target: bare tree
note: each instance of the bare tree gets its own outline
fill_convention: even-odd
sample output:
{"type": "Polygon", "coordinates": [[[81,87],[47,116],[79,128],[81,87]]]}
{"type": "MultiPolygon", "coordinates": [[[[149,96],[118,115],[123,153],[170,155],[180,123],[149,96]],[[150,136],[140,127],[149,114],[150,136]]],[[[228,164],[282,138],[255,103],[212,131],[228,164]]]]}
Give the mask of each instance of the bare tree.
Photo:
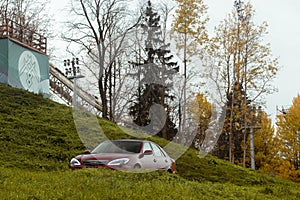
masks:
{"type": "Polygon", "coordinates": [[[66,23],[68,29],[64,35],[63,33],[63,39],[67,41],[78,45],[80,53],[84,53],[85,61],[89,63],[87,67],[90,73],[96,78],[98,91],[99,92],[102,106],[102,117],[113,120],[114,116],[113,115],[116,95],[118,90],[120,92],[120,88],[117,88],[117,79],[120,75],[123,64],[124,63],[119,61],[124,54],[124,42],[126,41],[126,37],[132,28],[136,26],[138,19],[134,20],[130,20],[129,13],[126,7],[126,1],[122,0],[72,0],[71,13],[75,17],[67,22],[66,23]]]}
{"type": "Polygon", "coordinates": [[[0,18],[4,19],[8,19],[11,20],[25,28],[26,28],[44,35],[44,36],[49,37],[51,36],[51,32],[49,28],[50,24],[50,19],[46,11],[46,6],[49,2],[49,0],[2,0],[0,3],[0,18]]]}

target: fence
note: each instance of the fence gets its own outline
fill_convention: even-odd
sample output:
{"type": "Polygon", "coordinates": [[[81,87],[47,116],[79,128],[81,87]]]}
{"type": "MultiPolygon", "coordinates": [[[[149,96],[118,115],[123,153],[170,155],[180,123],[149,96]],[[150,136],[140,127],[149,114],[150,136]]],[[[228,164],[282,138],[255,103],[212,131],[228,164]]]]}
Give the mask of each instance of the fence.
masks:
{"type": "Polygon", "coordinates": [[[19,24],[7,18],[0,18],[0,38],[10,38],[22,43],[42,53],[46,54],[47,46],[47,38],[37,33],[33,30],[32,30],[27,27],[22,26],[19,24]]]}

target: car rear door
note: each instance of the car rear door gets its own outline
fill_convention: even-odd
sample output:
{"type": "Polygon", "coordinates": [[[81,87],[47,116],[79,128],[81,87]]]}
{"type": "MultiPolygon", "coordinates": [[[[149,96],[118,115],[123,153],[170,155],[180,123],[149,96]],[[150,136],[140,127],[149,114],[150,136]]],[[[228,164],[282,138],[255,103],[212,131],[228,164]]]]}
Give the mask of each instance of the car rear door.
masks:
{"type": "Polygon", "coordinates": [[[170,161],[167,156],[161,149],[159,146],[154,143],[151,142],[151,145],[153,149],[154,158],[155,164],[156,162],[157,169],[167,169],[170,165],[171,164],[170,161]]]}

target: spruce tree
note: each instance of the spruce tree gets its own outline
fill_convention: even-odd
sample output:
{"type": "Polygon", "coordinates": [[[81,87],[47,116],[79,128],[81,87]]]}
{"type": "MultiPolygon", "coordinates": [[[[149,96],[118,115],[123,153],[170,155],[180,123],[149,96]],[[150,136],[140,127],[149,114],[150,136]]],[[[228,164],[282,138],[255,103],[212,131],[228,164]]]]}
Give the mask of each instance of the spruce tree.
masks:
{"type": "Polygon", "coordinates": [[[163,41],[160,23],[160,17],[157,12],[154,11],[150,1],[148,1],[144,14],[143,21],[140,26],[143,32],[145,40],[144,52],[145,52],[143,59],[138,62],[130,62],[138,71],[139,81],[140,81],[135,100],[130,108],[129,114],[133,117],[133,121],[138,125],[142,127],[151,124],[151,120],[149,116],[150,107],[156,104],[161,105],[166,113],[165,123],[157,135],[167,139],[171,139],[176,135],[177,130],[173,121],[170,116],[170,109],[168,102],[173,101],[175,97],[169,94],[170,91],[166,83],[172,79],[172,75],[176,72],[173,68],[176,67],[177,63],[172,61],[173,55],[170,55],[170,50],[168,50],[170,44],[167,44],[163,41]]]}

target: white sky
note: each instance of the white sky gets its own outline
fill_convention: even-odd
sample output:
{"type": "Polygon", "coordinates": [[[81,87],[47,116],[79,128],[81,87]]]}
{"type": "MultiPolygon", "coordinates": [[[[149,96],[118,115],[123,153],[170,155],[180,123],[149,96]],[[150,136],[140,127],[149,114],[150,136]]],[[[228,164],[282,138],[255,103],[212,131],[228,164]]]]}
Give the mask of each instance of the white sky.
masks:
{"type": "MultiPolygon", "coordinates": [[[[280,91],[272,95],[267,96],[266,100],[267,102],[267,113],[271,115],[273,121],[274,123],[276,112],[276,106],[282,107],[283,106],[290,106],[294,97],[300,92],[300,80],[299,76],[300,68],[298,61],[300,57],[300,27],[298,24],[300,20],[300,0],[250,0],[256,12],[254,19],[260,25],[263,21],[267,21],[269,25],[268,29],[269,33],[266,41],[271,43],[271,48],[274,56],[279,58],[279,65],[282,67],[278,75],[278,78],[274,81],[274,85],[280,91]]],[[[205,4],[209,6],[208,12],[210,19],[209,25],[210,29],[219,23],[233,8],[234,0],[203,0],[205,4]]],[[[51,0],[51,12],[57,22],[66,19],[60,15],[65,8],[69,0],[51,0]]],[[[57,40],[51,40],[47,43],[55,43],[55,46],[60,46],[60,42],[57,40]]],[[[59,52],[63,52],[64,48],[61,48],[59,52]]],[[[54,44],[49,44],[49,46],[54,46],[54,44]]],[[[61,29],[57,29],[58,33],[61,29]]],[[[69,56],[67,55],[60,55],[63,56],[69,56]]]]}

